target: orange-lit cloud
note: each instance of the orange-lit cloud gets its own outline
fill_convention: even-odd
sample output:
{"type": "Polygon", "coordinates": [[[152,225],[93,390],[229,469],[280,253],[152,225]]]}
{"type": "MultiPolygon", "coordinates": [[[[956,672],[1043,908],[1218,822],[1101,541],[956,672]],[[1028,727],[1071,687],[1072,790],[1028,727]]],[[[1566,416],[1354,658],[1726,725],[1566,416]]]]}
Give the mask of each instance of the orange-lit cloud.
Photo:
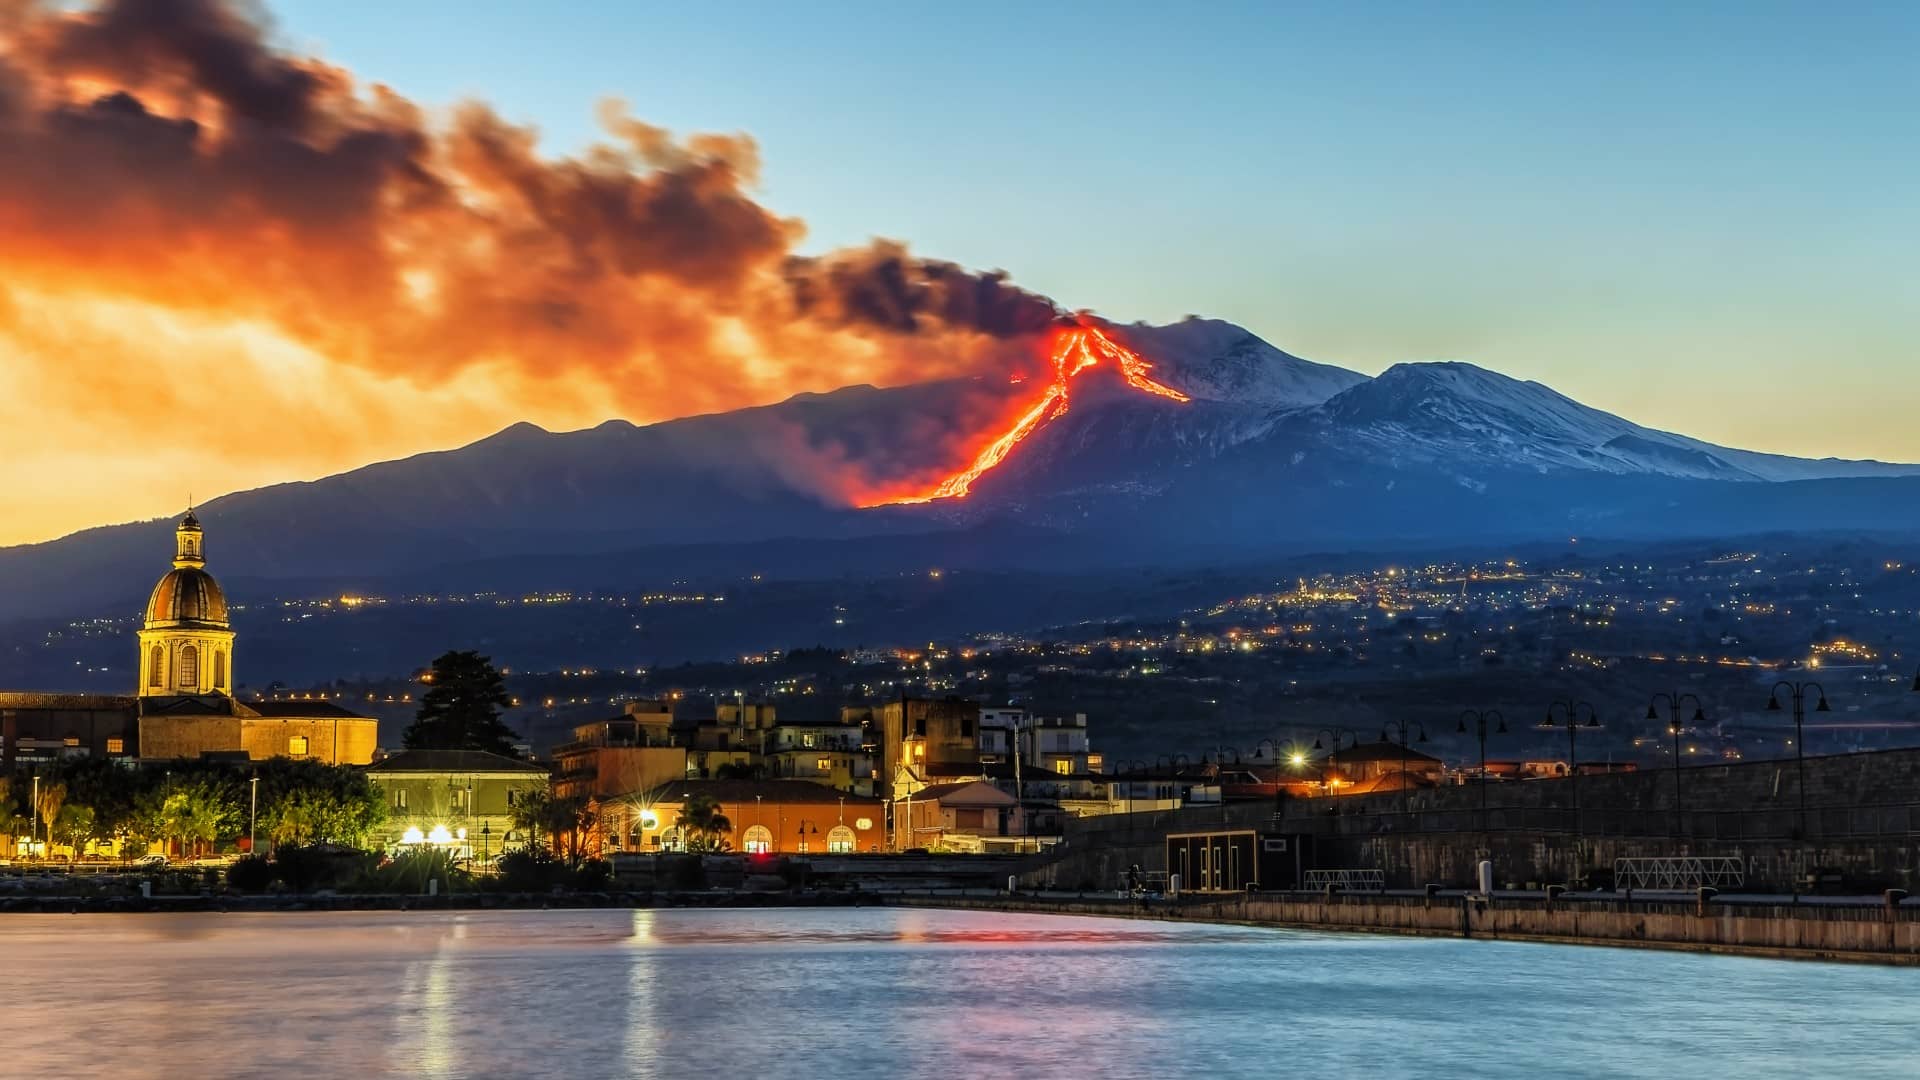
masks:
{"type": "Polygon", "coordinates": [[[1052,303],[990,275],[916,257],[892,242],[818,258],[795,255],[804,227],[753,200],[757,147],[745,134],[675,136],[603,103],[604,141],[573,157],[542,157],[534,134],[469,101],[440,116],[326,62],[277,50],[243,10],[212,0],[115,0],[77,12],[30,0],[0,0],[0,437],[0,474],[13,492],[0,543],[45,537],[83,525],[167,512],[182,500],[460,442],[522,418],[565,428],[619,415],[642,421],[739,406],[857,382],[894,383],[1004,368],[1055,315],[1052,303]]]}

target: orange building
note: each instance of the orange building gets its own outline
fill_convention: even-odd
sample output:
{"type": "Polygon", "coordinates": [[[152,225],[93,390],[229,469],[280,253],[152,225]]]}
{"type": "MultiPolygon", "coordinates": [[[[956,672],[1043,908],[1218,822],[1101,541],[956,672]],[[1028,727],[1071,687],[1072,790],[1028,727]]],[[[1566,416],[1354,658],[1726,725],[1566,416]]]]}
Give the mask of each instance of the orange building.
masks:
{"type": "Polygon", "coordinates": [[[875,852],[885,850],[885,805],[880,799],[842,793],[825,786],[801,780],[692,780],[663,783],[641,798],[635,842],[628,850],[649,852],[683,850],[693,841],[682,825],[679,813],[688,800],[702,795],[714,799],[729,827],[720,837],[730,851],[750,853],[806,854],[875,852]]]}

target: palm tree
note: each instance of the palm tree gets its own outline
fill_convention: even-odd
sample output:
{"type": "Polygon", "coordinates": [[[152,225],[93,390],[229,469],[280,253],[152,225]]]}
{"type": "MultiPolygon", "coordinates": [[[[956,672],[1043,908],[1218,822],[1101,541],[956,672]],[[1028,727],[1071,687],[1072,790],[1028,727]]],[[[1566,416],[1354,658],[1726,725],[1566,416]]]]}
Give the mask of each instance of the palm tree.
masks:
{"type": "Polygon", "coordinates": [[[732,822],[722,813],[719,802],[710,795],[697,794],[688,798],[681,808],[678,821],[688,850],[699,852],[728,850],[727,838],[733,831],[732,822]]]}

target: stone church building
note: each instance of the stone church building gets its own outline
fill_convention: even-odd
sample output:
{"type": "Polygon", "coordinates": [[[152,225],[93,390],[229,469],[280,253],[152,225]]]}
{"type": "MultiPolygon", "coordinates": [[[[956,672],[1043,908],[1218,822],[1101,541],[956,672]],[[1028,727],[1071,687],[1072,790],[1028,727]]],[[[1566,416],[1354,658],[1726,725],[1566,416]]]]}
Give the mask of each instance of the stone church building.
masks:
{"type": "Polygon", "coordinates": [[[224,591],[205,567],[204,532],[190,511],[177,526],[174,564],[153,589],[138,638],[138,683],[131,696],[0,691],[0,766],[70,756],[157,760],[209,757],[258,760],[281,756],[360,766],[371,762],[377,745],[377,721],[326,702],[242,702],[233,697],[235,641],[224,591]]]}

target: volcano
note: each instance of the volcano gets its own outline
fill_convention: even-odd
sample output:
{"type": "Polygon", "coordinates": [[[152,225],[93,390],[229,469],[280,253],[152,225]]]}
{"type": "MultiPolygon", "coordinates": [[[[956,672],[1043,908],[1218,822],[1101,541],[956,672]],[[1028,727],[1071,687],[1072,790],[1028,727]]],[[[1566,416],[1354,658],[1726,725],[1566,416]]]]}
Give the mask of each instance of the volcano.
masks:
{"type": "Polygon", "coordinates": [[[1084,372],[1105,362],[1116,369],[1127,388],[1182,404],[1192,401],[1190,396],[1151,379],[1152,365],[1137,353],[1117,343],[1093,326],[1077,326],[1056,331],[1048,360],[1053,376],[1038,400],[1024,411],[1009,429],[993,438],[965,467],[948,476],[928,493],[903,495],[867,502],[864,506],[924,504],[939,499],[965,498],[982,475],[1001,464],[1016,448],[1045,425],[1067,414],[1070,408],[1072,383],[1084,372]]]}
{"type": "MultiPolygon", "coordinates": [[[[1164,327],[1079,321],[1033,342],[1041,374],[804,394],[774,405],[640,426],[621,421],[561,434],[522,424],[460,449],[386,462],[320,480],[227,495],[198,508],[235,591],[325,590],[342,581],[432,579],[447,589],[496,587],[480,566],[512,566],[517,588],[567,557],[611,555],[630,577],[661,581],[688,572],[802,573],[778,552],[807,550],[806,573],[864,574],[920,564],[937,549],[945,566],[1062,568],[1206,562],[1340,548],[1510,542],[1584,535],[1626,539],[1709,536],[1804,529],[1920,531],[1920,466],[1803,459],[1725,448],[1592,409],[1543,386],[1462,363],[1399,364],[1374,378],[1292,356],[1229,323],[1196,318],[1164,327]]],[[[136,607],[153,551],[170,543],[167,520],[94,529],[56,541],[0,550],[0,588],[10,616],[93,615],[136,607]]]]}

